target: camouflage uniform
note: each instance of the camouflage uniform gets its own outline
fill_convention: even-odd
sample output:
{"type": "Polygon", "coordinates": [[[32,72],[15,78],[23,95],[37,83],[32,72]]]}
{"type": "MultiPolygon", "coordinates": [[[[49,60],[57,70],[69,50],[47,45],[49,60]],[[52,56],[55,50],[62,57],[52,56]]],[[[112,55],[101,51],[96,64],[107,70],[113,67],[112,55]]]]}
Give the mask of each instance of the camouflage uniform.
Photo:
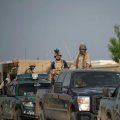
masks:
{"type": "Polygon", "coordinates": [[[30,73],[30,74],[34,73],[33,70],[32,71],[29,67],[25,72],[26,73],[30,73]]]}
{"type": "Polygon", "coordinates": [[[10,74],[13,74],[17,75],[18,67],[13,67],[10,72],[10,74]]]}
{"type": "Polygon", "coordinates": [[[18,66],[19,62],[18,60],[13,60],[13,66],[10,71],[9,73],[10,79],[11,80],[15,79],[17,75],[19,64],[18,66]]]}
{"type": "Polygon", "coordinates": [[[90,68],[91,67],[91,63],[90,56],[87,52],[86,49],[87,51],[86,45],[82,44],[81,44],[79,48],[79,53],[76,57],[75,62],[75,67],[78,68],[82,68],[80,69],[86,68],[90,68]]]}
{"type": "Polygon", "coordinates": [[[34,71],[35,65],[33,64],[29,66],[29,67],[25,72],[25,73],[29,73],[30,74],[34,73],[34,71]]]}
{"type": "Polygon", "coordinates": [[[90,56],[87,52],[85,55],[79,54],[76,56],[75,64],[76,68],[89,68],[90,64],[91,66],[90,56]]]}
{"type": "Polygon", "coordinates": [[[58,75],[64,68],[68,68],[68,66],[65,60],[61,60],[59,61],[53,61],[51,65],[52,74],[58,75]]]}
{"type": "Polygon", "coordinates": [[[50,74],[51,72],[51,78],[53,83],[51,84],[54,84],[54,82],[56,79],[56,78],[61,71],[65,68],[68,68],[67,62],[66,61],[61,59],[61,55],[62,56],[59,50],[57,49],[53,51],[55,52],[54,53],[55,61],[52,62],[50,67],[51,71],[50,74]],[[59,60],[55,57],[60,56],[59,59],[59,60]]]}

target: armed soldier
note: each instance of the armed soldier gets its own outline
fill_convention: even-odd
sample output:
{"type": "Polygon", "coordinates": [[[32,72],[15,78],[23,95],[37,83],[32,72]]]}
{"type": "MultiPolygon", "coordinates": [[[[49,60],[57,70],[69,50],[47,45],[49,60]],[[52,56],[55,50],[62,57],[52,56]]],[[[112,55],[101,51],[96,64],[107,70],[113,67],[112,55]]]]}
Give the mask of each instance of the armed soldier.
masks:
{"type": "Polygon", "coordinates": [[[9,78],[6,78],[5,81],[4,79],[0,85],[0,90],[1,94],[2,94],[6,95],[7,93],[7,88],[9,84],[11,81],[9,78]]]}
{"type": "Polygon", "coordinates": [[[14,80],[16,78],[18,70],[19,65],[19,61],[17,59],[12,61],[13,65],[10,71],[7,76],[9,79],[10,77],[10,81],[14,80]]]}
{"type": "Polygon", "coordinates": [[[30,74],[34,73],[34,70],[36,66],[35,64],[31,64],[27,70],[26,69],[25,73],[29,73],[30,74]]]}
{"type": "Polygon", "coordinates": [[[6,94],[8,85],[12,82],[11,81],[15,80],[15,79],[17,75],[18,68],[19,66],[18,67],[19,61],[17,60],[12,60],[12,64],[11,68],[7,74],[6,80],[5,78],[0,85],[0,90],[2,90],[3,94],[6,94]]]}
{"type": "Polygon", "coordinates": [[[63,69],[68,68],[67,62],[64,60],[62,60],[62,55],[59,50],[60,49],[55,49],[54,52],[54,56],[55,60],[51,63],[50,69],[51,73],[51,83],[54,85],[55,80],[58,75],[63,69]]]}
{"type": "Polygon", "coordinates": [[[79,48],[79,52],[77,56],[76,55],[75,63],[75,67],[78,68],[82,68],[82,69],[86,68],[90,68],[91,66],[91,62],[89,53],[87,52],[87,48],[85,44],[80,44],[79,48]]]}

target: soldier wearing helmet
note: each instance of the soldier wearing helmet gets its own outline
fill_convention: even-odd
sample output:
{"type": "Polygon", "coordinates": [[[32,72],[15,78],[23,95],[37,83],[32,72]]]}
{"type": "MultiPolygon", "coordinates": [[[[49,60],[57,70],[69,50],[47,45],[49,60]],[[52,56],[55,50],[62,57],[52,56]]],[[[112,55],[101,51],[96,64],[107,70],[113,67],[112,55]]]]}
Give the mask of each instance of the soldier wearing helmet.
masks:
{"type": "Polygon", "coordinates": [[[30,64],[29,67],[25,72],[25,73],[29,73],[30,74],[34,73],[34,70],[36,66],[35,64],[30,64]]]}
{"type": "Polygon", "coordinates": [[[90,68],[91,67],[91,63],[90,56],[87,51],[87,48],[85,44],[80,44],[79,48],[79,52],[77,56],[76,55],[75,63],[75,67],[78,68],[82,68],[82,69],[86,68],[90,68]]]}
{"type": "Polygon", "coordinates": [[[55,60],[51,63],[50,69],[51,73],[51,81],[53,85],[54,83],[54,82],[56,78],[55,78],[64,68],[68,68],[67,62],[64,60],[62,60],[62,55],[59,50],[60,49],[55,49],[54,52],[54,56],[55,60]]]}

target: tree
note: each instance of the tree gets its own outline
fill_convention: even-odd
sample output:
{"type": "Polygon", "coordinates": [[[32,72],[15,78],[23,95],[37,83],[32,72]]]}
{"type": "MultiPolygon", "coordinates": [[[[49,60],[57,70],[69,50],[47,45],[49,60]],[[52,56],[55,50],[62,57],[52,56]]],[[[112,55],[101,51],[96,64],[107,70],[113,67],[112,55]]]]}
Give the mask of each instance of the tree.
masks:
{"type": "Polygon", "coordinates": [[[111,43],[108,44],[108,48],[112,55],[111,56],[112,60],[113,60],[118,63],[119,61],[120,63],[120,25],[115,25],[114,28],[114,30],[116,37],[114,37],[110,38],[109,42],[111,43]]]}

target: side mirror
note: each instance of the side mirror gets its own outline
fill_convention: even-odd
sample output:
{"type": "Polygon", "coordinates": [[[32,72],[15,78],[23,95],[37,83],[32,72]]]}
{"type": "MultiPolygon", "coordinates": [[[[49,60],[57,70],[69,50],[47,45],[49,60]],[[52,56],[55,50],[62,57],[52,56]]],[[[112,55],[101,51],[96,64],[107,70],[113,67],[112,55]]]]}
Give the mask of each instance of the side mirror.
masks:
{"type": "Polygon", "coordinates": [[[54,93],[62,93],[62,82],[55,82],[54,85],[54,93]]]}

